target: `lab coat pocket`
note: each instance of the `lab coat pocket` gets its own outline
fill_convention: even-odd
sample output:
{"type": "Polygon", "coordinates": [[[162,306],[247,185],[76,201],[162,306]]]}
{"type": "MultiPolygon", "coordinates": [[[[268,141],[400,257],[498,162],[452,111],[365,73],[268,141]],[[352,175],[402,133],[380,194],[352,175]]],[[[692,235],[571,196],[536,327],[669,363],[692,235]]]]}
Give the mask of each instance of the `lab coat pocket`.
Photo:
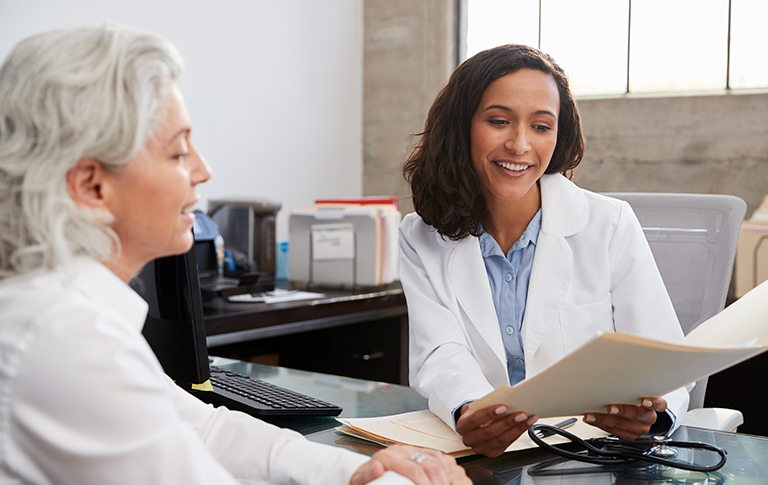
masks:
{"type": "Polygon", "coordinates": [[[611,295],[609,294],[601,301],[593,303],[560,307],[559,316],[565,354],[569,353],[594,338],[600,332],[614,332],[611,295]]]}

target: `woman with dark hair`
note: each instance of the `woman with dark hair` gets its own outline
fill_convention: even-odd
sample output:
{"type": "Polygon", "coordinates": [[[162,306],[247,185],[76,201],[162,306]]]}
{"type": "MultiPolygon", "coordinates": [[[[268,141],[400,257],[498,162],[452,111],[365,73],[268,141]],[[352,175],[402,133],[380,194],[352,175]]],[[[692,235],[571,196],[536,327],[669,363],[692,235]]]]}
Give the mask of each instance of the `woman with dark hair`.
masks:
{"type": "MultiPolygon", "coordinates": [[[[547,55],[524,45],[506,45],[479,53],[458,67],[431,107],[422,133],[403,170],[411,186],[416,214],[408,214],[400,227],[401,279],[408,302],[410,326],[410,379],[412,387],[429,399],[431,410],[462,434],[465,444],[490,457],[500,454],[538,419],[535,415],[508,412],[502,405],[466,413],[468,404],[502,385],[511,385],[537,373],[600,333],[617,331],[673,342],[684,336],[641,228],[628,203],[579,189],[569,180],[585,153],[580,116],[563,70],[547,55]]],[[[609,405],[605,414],[585,414],[584,421],[626,439],[634,439],[650,431],[665,433],[674,429],[688,407],[688,391],[681,389],[662,397],[645,397],[639,405],[609,405]]]]}

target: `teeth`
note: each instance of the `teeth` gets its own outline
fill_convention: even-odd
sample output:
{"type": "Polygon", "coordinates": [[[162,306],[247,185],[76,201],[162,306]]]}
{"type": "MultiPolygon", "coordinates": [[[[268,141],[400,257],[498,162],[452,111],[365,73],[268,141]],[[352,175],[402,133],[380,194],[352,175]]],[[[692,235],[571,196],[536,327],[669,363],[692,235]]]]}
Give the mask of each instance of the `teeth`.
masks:
{"type": "Polygon", "coordinates": [[[502,162],[494,162],[497,164],[508,170],[513,171],[522,171],[528,168],[530,166],[523,164],[510,164],[502,162]]]}
{"type": "Polygon", "coordinates": [[[193,212],[196,208],[196,204],[184,208],[182,212],[185,214],[189,214],[193,212]]]}

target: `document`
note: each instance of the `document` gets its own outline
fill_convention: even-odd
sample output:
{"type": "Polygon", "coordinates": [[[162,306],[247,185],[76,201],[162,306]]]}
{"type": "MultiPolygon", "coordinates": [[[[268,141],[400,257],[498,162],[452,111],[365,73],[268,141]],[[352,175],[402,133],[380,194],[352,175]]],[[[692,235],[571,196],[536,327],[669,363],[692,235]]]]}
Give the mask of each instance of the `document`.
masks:
{"type": "Polygon", "coordinates": [[[503,386],[469,405],[471,409],[478,409],[493,405],[504,404],[510,412],[523,411],[541,417],[579,415],[589,412],[604,413],[608,404],[638,404],[643,397],[660,396],[720,371],[768,350],[768,281],[758,286],[721,312],[701,324],[678,344],[671,344],[620,333],[600,334],[583,346],[539,373],[520,382],[513,387],[503,386]]]}
{"type": "MultiPolygon", "coordinates": [[[[539,373],[524,380],[512,387],[503,386],[469,405],[472,410],[503,403],[510,412],[522,411],[539,416],[539,423],[553,425],[570,416],[578,417],[576,424],[567,430],[583,439],[608,435],[601,430],[582,422],[581,415],[589,412],[604,413],[609,404],[639,404],[642,397],[660,396],[768,350],[768,281],[757,287],[715,316],[702,323],[677,345],[620,333],[600,334],[583,346],[539,373]]],[[[472,454],[453,430],[428,410],[378,418],[338,419],[343,425],[337,431],[384,445],[396,443],[433,448],[458,457],[472,454]]],[[[532,449],[535,445],[525,433],[506,450],[532,449]]],[[[547,438],[548,442],[561,442],[559,435],[547,438]]]]}
{"type": "MultiPolygon", "coordinates": [[[[472,450],[464,445],[460,436],[434,414],[427,410],[374,418],[336,419],[343,424],[337,431],[385,446],[396,444],[404,444],[429,448],[441,451],[457,458],[474,454],[472,450]]],[[[584,439],[608,436],[604,431],[582,422],[578,416],[576,422],[566,430],[584,439]]],[[[508,447],[506,451],[514,451],[537,447],[526,433],[508,447]]],[[[552,418],[539,420],[538,424],[556,424],[566,418],[552,418]]],[[[563,443],[567,441],[559,436],[548,437],[546,442],[554,444],[563,443]]]]}

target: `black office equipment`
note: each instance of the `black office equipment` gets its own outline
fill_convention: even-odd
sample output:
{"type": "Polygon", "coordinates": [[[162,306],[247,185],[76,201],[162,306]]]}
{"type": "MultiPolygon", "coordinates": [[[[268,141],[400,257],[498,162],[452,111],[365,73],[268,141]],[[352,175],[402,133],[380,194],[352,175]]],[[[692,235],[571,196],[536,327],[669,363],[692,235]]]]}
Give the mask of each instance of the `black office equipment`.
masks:
{"type": "Polygon", "coordinates": [[[157,259],[147,264],[130,285],[149,303],[149,310],[143,331],[145,337],[167,374],[181,387],[206,402],[239,410],[258,417],[295,415],[310,416],[336,416],[342,411],[340,407],[252,378],[210,366],[205,337],[205,328],[197,269],[196,252],[194,246],[190,251],[182,255],[157,259]]]}
{"type": "MultiPolygon", "coordinates": [[[[247,260],[247,256],[233,248],[224,251],[228,258],[220,274],[215,243],[216,237],[220,235],[219,227],[212,218],[199,211],[195,211],[196,217],[193,230],[195,241],[194,245],[196,256],[199,285],[203,301],[210,300],[217,297],[225,297],[238,294],[257,293],[274,290],[274,275],[266,272],[256,271],[256,264],[247,260]]],[[[224,243],[228,245],[226,239],[224,243]]]]}

